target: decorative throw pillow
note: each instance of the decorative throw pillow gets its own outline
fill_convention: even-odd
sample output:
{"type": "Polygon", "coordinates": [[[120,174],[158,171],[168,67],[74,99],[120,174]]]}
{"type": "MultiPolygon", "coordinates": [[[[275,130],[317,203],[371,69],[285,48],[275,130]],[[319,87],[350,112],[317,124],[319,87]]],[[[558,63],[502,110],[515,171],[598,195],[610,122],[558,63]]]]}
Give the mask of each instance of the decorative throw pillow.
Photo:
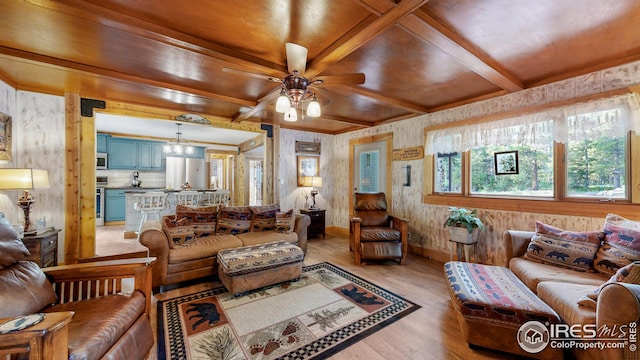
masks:
{"type": "Polygon", "coordinates": [[[612,214],[608,214],[605,220],[603,231],[605,235],[604,243],[597,252],[594,262],[594,267],[596,271],[603,273],[612,275],[619,269],[634,261],[640,260],[640,222],[632,221],[618,215],[612,214]]]}
{"type": "Polygon", "coordinates": [[[274,205],[256,206],[249,206],[252,213],[252,222],[251,231],[256,232],[274,230],[275,228],[276,213],[281,211],[278,203],[274,205]]]}
{"type": "Polygon", "coordinates": [[[591,308],[596,308],[598,296],[602,289],[608,284],[615,282],[629,283],[636,284],[640,284],[640,261],[635,261],[617,270],[615,274],[606,282],[599,287],[594,291],[581,298],[578,302],[579,305],[591,308]]]}
{"type": "Polygon", "coordinates": [[[10,240],[0,240],[0,269],[4,269],[21,260],[29,256],[30,253],[21,240],[17,238],[10,240]]]}
{"type": "Polygon", "coordinates": [[[234,206],[232,207],[225,207],[219,210],[216,229],[216,233],[221,234],[230,234],[235,235],[249,232],[251,228],[252,214],[249,207],[241,206],[234,206]]]}
{"type": "Polygon", "coordinates": [[[287,233],[287,234],[292,232],[295,224],[295,215],[293,212],[293,208],[287,212],[280,212],[276,213],[275,230],[280,233],[287,233]]]}
{"type": "Polygon", "coordinates": [[[529,260],[562,267],[580,271],[593,271],[593,263],[595,255],[604,237],[604,233],[600,231],[578,232],[566,231],[538,221],[536,224],[536,233],[531,239],[524,257],[529,260]]]}
{"type": "Polygon", "coordinates": [[[186,244],[196,238],[193,227],[189,219],[185,218],[177,218],[173,216],[164,216],[162,219],[162,227],[169,240],[169,247],[172,249],[186,244]]]}
{"type": "Polygon", "coordinates": [[[209,206],[205,207],[182,205],[176,205],[176,218],[185,218],[190,221],[195,237],[203,237],[215,234],[217,222],[218,208],[217,206],[209,206]]]}
{"type": "Polygon", "coordinates": [[[218,212],[218,207],[214,206],[200,207],[194,206],[176,205],[176,218],[185,218],[189,219],[192,224],[203,223],[215,223],[217,218],[218,212]]]}

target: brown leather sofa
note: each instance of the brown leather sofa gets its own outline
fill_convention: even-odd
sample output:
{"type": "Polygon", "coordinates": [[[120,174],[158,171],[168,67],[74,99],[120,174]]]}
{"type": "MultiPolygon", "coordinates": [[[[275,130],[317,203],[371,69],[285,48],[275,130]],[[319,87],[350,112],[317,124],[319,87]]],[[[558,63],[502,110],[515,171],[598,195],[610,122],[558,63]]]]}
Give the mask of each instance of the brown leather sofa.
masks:
{"type": "Polygon", "coordinates": [[[15,232],[5,219],[0,220],[0,305],[0,325],[18,317],[43,312],[44,320],[26,329],[0,334],[0,356],[10,354],[11,358],[47,359],[142,359],[147,356],[154,342],[149,316],[151,301],[151,268],[154,258],[133,259],[69,265],[42,269],[32,261],[19,261],[30,254],[15,232]]]}
{"type": "MultiPolygon", "coordinates": [[[[140,243],[149,249],[149,255],[158,259],[153,266],[153,288],[162,291],[166,285],[175,284],[195,279],[216,276],[218,271],[217,256],[218,251],[223,249],[254,245],[275,241],[285,240],[300,246],[306,255],[307,245],[307,228],[311,221],[308,215],[295,214],[295,223],[291,232],[283,233],[274,230],[256,229],[254,225],[249,232],[235,234],[205,233],[203,237],[198,236],[184,244],[177,246],[170,241],[170,237],[162,222],[150,221],[143,224],[140,234],[140,243]]],[[[272,208],[276,205],[266,205],[261,207],[251,207],[253,211],[258,214],[262,209],[272,208]]],[[[250,207],[224,207],[225,212],[235,209],[245,210],[250,207]]],[[[207,221],[216,221],[221,222],[214,215],[207,221]]],[[[207,228],[207,225],[195,224],[196,227],[207,228]]],[[[199,217],[207,218],[207,215],[198,214],[199,217]]],[[[167,217],[163,217],[162,221],[168,221],[167,217]]],[[[175,217],[180,218],[179,214],[175,217]]]]}

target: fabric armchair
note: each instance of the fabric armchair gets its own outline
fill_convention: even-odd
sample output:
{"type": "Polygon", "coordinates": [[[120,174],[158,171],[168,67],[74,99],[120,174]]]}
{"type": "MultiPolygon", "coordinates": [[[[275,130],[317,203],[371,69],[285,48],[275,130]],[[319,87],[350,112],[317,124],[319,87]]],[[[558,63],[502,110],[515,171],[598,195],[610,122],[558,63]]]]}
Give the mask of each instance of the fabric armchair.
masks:
{"type": "Polygon", "coordinates": [[[350,249],[354,254],[356,264],[360,264],[365,260],[372,260],[395,259],[402,265],[406,257],[408,247],[407,238],[409,220],[393,216],[388,213],[385,193],[355,193],[354,217],[350,219],[350,249]]]}

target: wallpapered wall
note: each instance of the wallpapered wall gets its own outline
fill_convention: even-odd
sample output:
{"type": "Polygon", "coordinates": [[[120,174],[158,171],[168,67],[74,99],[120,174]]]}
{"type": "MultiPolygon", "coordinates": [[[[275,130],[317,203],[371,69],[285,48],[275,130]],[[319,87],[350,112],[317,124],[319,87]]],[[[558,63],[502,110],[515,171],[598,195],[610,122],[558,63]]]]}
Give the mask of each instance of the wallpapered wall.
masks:
{"type": "MultiPolygon", "coordinates": [[[[48,95],[39,93],[16,91],[5,83],[0,83],[0,111],[12,116],[13,159],[11,163],[0,165],[4,167],[24,167],[48,170],[49,179],[51,188],[47,190],[36,190],[32,192],[36,200],[32,207],[30,215],[32,223],[44,218],[48,226],[53,226],[57,229],[64,229],[64,194],[65,118],[64,97],[48,95]]],[[[20,195],[19,191],[3,191],[0,197],[0,211],[4,212],[8,220],[14,224],[23,222],[23,212],[15,204],[20,195]]],[[[63,260],[65,234],[63,230],[59,235],[58,260],[63,260]]]]}

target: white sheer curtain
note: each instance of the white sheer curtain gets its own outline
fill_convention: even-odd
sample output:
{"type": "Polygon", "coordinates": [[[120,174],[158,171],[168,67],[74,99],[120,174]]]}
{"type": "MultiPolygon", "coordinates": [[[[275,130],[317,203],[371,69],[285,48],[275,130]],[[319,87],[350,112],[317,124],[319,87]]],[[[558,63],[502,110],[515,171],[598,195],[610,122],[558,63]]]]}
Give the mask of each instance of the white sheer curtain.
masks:
{"type": "Polygon", "coordinates": [[[441,153],[464,152],[476,147],[491,145],[527,145],[533,147],[553,141],[563,143],[572,140],[580,140],[605,136],[615,137],[624,135],[629,131],[634,131],[640,135],[640,102],[637,94],[633,93],[621,96],[563,107],[542,112],[501,120],[464,126],[453,127],[436,130],[428,131],[425,146],[425,154],[430,155],[441,153]]]}

